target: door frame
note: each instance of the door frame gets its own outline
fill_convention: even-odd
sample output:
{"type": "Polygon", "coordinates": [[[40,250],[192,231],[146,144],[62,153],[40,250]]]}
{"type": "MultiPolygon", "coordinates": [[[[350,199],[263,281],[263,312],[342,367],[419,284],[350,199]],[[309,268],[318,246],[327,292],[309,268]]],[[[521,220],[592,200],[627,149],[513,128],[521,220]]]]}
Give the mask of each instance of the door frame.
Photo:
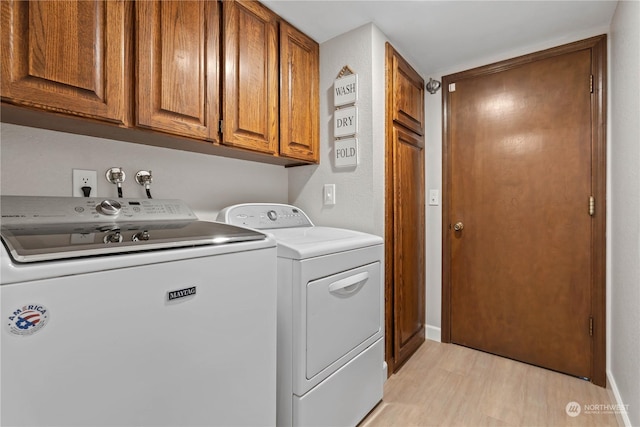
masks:
{"type": "MultiPolygon", "coordinates": [[[[593,319],[591,382],[606,388],[606,125],[607,35],[601,35],[587,39],[457,73],[443,77],[443,115],[442,119],[443,133],[443,160],[442,191],[444,196],[442,202],[442,295],[441,342],[451,343],[451,236],[449,220],[451,211],[452,155],[452,133],[449,127],[451,105],[448,88],[450,83],[500,72],[532,62],[586,49],[591,51],[592,94],[591,99],[592,171],[591,186],[595,202],[595,214],[592,219],[591,232],[592,237],[591,254],[591,315],[593,319]]],[[[588,204],[585,200],[585,211],[588,204]]]]}

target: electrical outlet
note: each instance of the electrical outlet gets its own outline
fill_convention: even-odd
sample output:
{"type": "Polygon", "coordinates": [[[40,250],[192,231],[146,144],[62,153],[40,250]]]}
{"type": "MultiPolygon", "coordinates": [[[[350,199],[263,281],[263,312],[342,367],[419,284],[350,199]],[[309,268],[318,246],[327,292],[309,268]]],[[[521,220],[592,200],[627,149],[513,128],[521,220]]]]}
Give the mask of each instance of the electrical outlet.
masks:
{"type": "Polygon", "coordinates": [[[90,187],[91,189],[88,197],[97,197],[97,171],[88,170],[72,169],[72,196],[77,197],[85,197],[85,194],[83,192],[82,187],[90,187]]]}

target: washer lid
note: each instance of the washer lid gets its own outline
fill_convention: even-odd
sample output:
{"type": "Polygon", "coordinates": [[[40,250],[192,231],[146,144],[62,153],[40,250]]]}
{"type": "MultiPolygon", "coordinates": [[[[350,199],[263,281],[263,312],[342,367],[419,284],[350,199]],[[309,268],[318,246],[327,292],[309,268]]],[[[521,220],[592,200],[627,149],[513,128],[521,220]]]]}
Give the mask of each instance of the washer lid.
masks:
{"type": "Polygon", "coordinates": [[[269,233],[274,236],[278,243],[278,257],[299,260],[341,252],[358,249],[370,246],[383,244],[383,239],[378,236],[351,230],[327,227],[317,226],[313,227],[285,228],[268,230],[269,233]]]}
{"type": "Polygon", "coordinates": [[[186,248],[205,245],[220,245],[266,239],[265,235],[254,230],[244,229],[226,224],[200,221],[184,221],[180,222],[144,223],[133,223],[102,226],[98,225],[85,227],[77,226],[47,227],[1,227],[0,232],[2,240],[15,262],[23,263],[41,261],[48,261],[73,258],[165,249],[186,248]]]}
{"type": "Polygon", "coordinates": [[[1,207],[2,223],[0,230],[2,241],[15,262],[51,261],[63,259],[165,249],[183,248],[206,245],[218,245],[266,239],[265,235],[257,231],[220,223],[198,221],[196,216],[184,202],[177,200],[131,199],[106,200],[87,198],[24,196],[1,196],[1,207]]]}

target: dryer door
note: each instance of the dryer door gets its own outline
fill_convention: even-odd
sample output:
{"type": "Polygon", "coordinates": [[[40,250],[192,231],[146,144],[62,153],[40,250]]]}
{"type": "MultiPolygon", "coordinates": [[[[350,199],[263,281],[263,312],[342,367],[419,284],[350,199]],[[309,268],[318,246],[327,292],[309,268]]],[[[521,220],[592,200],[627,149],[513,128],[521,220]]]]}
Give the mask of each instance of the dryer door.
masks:
{"type": "Polygon", "coordinates": [[[381,290],[380,263],[376,262],[344,272],[307,283],[306,295],[306,325],[307,329],[306,364],[306,378],[310,379],[334,362],[380,331],[382,323],[380,306],[381,290]]]}

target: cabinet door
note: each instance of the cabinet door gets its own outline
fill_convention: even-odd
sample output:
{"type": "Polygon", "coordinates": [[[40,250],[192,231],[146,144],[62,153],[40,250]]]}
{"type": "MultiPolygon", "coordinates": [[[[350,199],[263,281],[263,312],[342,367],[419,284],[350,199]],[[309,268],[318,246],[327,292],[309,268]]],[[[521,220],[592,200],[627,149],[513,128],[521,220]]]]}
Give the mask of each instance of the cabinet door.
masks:
{"type": "Polygon", "coordinates": [[[393,118],[394,122],[403,126],[419,135],[424,135],[424,81],[420,76],[403,58],[398,55],[394,55],[392,61],[393,87],[392,98],[393,118]]]}
{"type": "Polygon", "coordinates": [[[280,103],[280,155],[316,163],[319,159],[319,48],[317,43],[284,21],[280,23],[280,80],[281,84],[280,103]]]}
{"type": "Polygon", "coordinates": [[[167,132],[201,139],[216,140],[218,135],[219,105],[219,6],[217,2],[201,1],[138,1],[136,5],[136,16],[137,106],[136,125],[167,132]]]}
{"type": "Polygon", "coordinates": [[[274,154],[278,152],[278,107],[277,16],[257,2],[223,1],[225,61],[224,70],[223,144],[274,154]]]}
{"type": "Polygon", "coordinates": [[[2,1],[2,56],[1,93],[3,101],[106,120],[125,125],[130,114],[127,109],[129,104],[128,96],[130,80],[126,74],[127,44],[130,37],[130,4],[123,1],[2,1]]]}
{"type": "Polygon", "coordinates": [[[396,367],[404,363],[425,339],[425,315],[424,234],[419,234],[424,228],[424,146],[422,138],[394,126],[393,132],[392,165],[394,171],[393,188],[393,220],[394,224],[393,237],[393,308],[395,328],[394,335],[394,350],[396,367]]]}

